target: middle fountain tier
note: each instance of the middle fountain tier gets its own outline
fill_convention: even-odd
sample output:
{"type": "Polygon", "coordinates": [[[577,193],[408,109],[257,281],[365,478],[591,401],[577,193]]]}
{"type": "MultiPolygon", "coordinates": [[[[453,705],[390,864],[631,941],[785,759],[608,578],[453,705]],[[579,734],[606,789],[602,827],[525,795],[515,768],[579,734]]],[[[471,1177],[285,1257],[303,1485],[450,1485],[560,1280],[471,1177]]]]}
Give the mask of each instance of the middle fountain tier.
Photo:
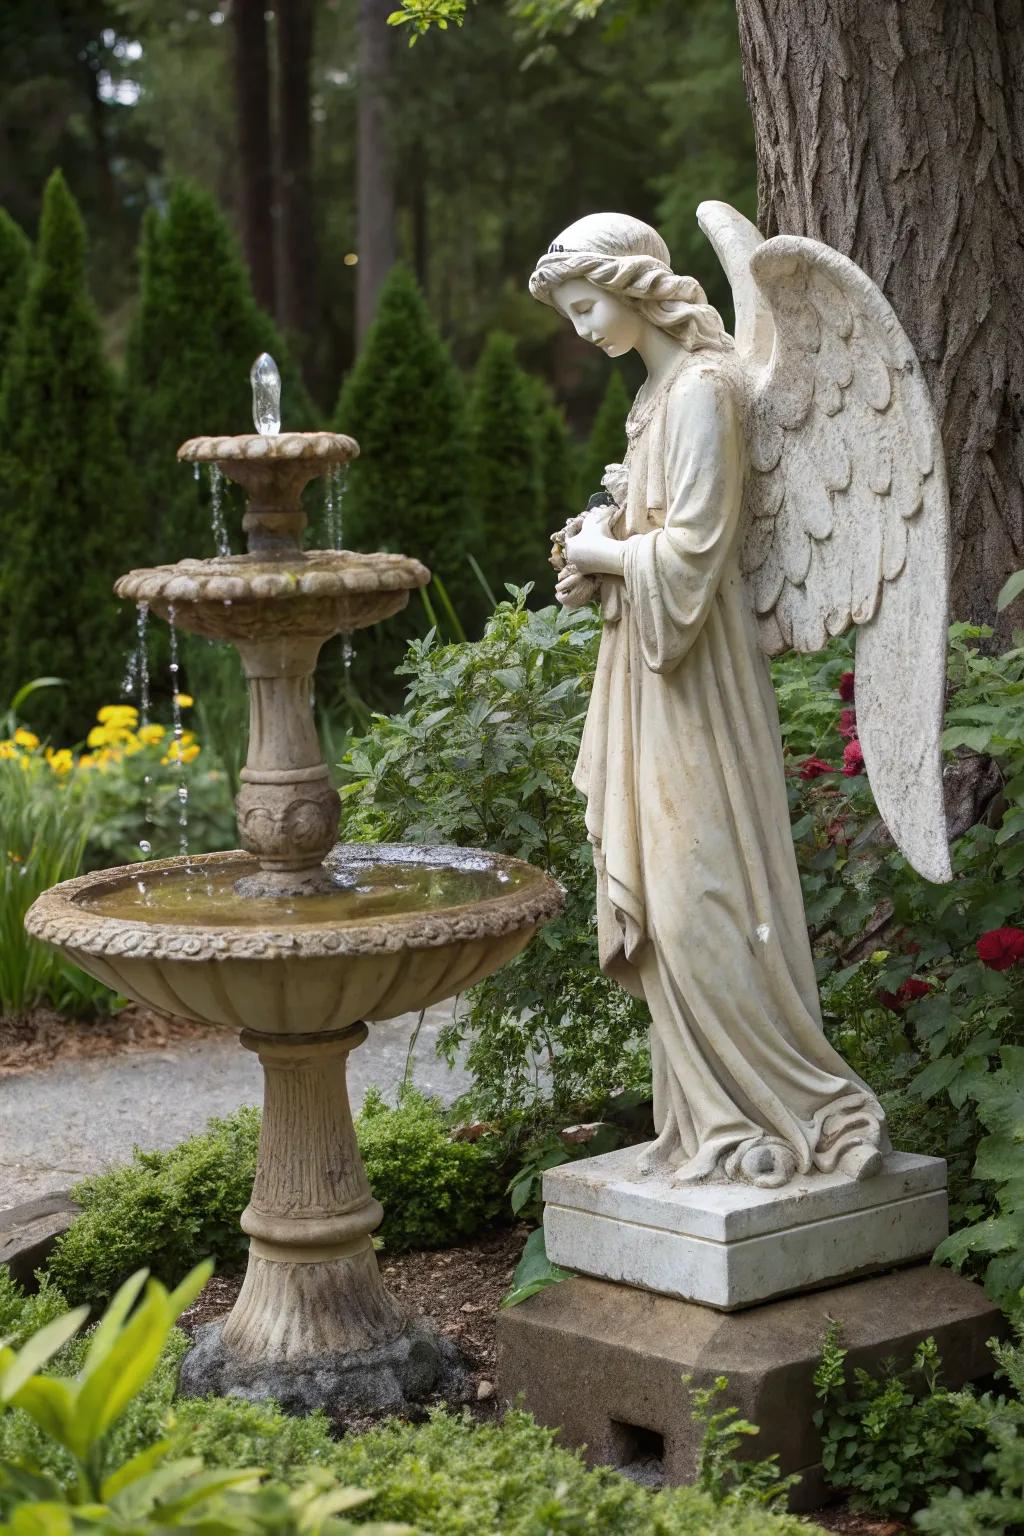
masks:
{"type": "Polygon", "coordinates": [[[303,550],[302,490],[311,479],[359,452],[352,439],[336,434],[271,434],[190,439],[178,453],[185,461],[213,464],[246,489],[248,553],[135,571],[117,581],[116,591],[185,630],[238,647],[250,692],[250,746],[236,803],[241,851],[176,858],[86,874],[42,894],[26,918],[27,929],[126,997],[200,1022],[233,1026],[264,1067],[264,1114],[254,1189],[241,1223],[251,1242],[243,1289],[226,1321],[206,1324],[182,1367],[182,1391],[271,1396],[296,1411],[322,1405],[335,1412],[398,1411],[432,1393],[457,1391],[459,1367],[455,1347],[403,1313],[383,1287],[371,1238],[384,1213],[369,1188],[355,1138],[346,1085],[347,1054],[368,1037],[367,1024],[419,1009],[464,990],[514,957],[561,907],[565,893],[551,877],[521,861],[474,849],[336,844],[340,806],[315,731],[312,691],[317,656],[326,639],[394,615],[430,577],[423,564],[399,554],[303,550]]]}

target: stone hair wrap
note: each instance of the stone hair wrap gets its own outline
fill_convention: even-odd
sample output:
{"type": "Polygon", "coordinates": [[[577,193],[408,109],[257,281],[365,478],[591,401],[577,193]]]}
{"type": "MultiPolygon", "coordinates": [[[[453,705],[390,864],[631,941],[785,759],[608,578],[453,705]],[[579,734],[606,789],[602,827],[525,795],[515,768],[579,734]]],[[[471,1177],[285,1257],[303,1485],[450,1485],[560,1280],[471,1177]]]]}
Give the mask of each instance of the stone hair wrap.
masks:
{"type": "Polygon", "coordinates": [[[529,285],[532,296],[553,306],[553,290],[569,279],[585,279],[638,307],[646,320],[684,343],[690,350],[731,348],[732,342],[717,311],[709,305],[703,289],[693,278],[672,272],[667,247],[657,231],[642,222],[624,214],[592,214],[567,227],[556,239],[535,266],[529,285]]]}

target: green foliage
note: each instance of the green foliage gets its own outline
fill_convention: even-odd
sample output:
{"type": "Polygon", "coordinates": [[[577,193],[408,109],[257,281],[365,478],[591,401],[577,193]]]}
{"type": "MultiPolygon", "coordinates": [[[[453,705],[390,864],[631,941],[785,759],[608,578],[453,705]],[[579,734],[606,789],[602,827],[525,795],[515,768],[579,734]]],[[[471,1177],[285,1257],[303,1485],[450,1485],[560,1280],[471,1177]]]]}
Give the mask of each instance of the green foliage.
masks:
{"type": "Polygon", "coordinates": [[[373,1513],[413,1523],[426,1536],[478,1536],[482,1532],[501,1532],[503,1536],[591,1536],[758,1536],[795,1536],[806,1529],[801,1521],[737,1504],[721,1506],[705,1491],[685,1486],[651,1494],[606,1467],[587,1471],[578,1455],[557,1446],[555,1433],[537,1426],[528,1415],[512,1411],[497,1425],[474,1425],[473,1420],[435,1413],[426,1425],[413,1427],[393,1422],[357,1437],[346,1437],[337,1447],[332,1466],[342,1481],[381,1489],[373,1513]]]}
{"type": "Polygon", "coordinates": [[[482,539],[481,564],[492,586],[500,592],[508,582],[520,587],[551,575],[546,563],[550,547],[546,523],[532,392],[529,381],[517,364],[515,341],[502,331],[489,335],[475,370],[469,404],[470,462],[470,492],[482,539]]]}
{"type": "Polygon", "coordinates": [[[374,1196],[383,1203],[385,1214],[379,1235],[388,1251],[446,1246],[476,1235],[495,1219],[501,1208],[502,1184],[496,1168],[492,1138],[474,1142],[452,1140],[439,1104],[406,1087],[396,1108],[388,1108],[375,1088],[369,1089],[355,1125],[360,1149],[374,1196]]]}
{"type": "Polygon", "coordinates": [[[834,1043],[884,1096],[900,1142],[948,1158],[954,1232],[937,1256],[959,1264],[986,1259],[985,1285],[996,1299],[1010,1302],[1024,1285],[1024,1188],[1017,1171],[1017,1149],[1024,1137],[1024,1117],[1019,1113],[1024,1000],[1015,968],[992,969],[977,952],[982,935],[1024,922],[1024,891],[1017,876],[1024,868],[1024,649],[1015,647],[998,656],[981,649],[992,632],[957,624],[951,629],[950,686],[944,745],[952,757],[948,778],[972,786],[995,780],[980,800],[981,817],[953,842],[954,882],[932,886],[910,870],[879,824],[865,775],[839,773],[844,750],[837,685],[851,665],[849,646],[840,642],[826,658],[785,658],[775,666],[790,773],[790,800],[808,920],[815,943],[827,1027],[834,1043]],[[834,769],[804,781],[797,771],[809,757],[834,769]]]}
{"type": "Polygon", "coordinates": [[[7,365],[7,354],[16,326],[21,305],[25,297],[32,257],[31,243],[20,226],[4,209],[0,207],[0,360],[0,380],[7,365]]]}
{"type": "Polygon", "coordinates": [[[79,212],[59,171],[47,183],[35,262],[11,342],[0,402],[0,538],[5,553],[0,588],[0,698],[9,698],[26,676],[56,673],[73,681],[73,687],[39,694],[33,706],[41,733],[76,737],[84,733],[95,698],[109,697],[119,685],[132,622],[111,591],[110,551],[128,567],[140,551],[140,497],[118,428],[114,379],[103,353],[98,319],[85,284],[85,236],[79,212]]]}
{"type": "Polygon", "coordinates": [[[7,1266],[0,1264],[0,1337],[15,1347],[19,1346],[32,1334],[68,1310],[67,1303],[63,1295],[48,1276],[42,1275],[37,1292],[29,1293],[13,1279],[7,1266]]]}
{"type": "Polygon", "coordinates": [[[760,1433],[759,1426],[742,1417],[735,1406],[714,1408],[715,1401],[728,1387],[728,1378],[719,1375],[710,1387],[694,1388],[688,1376],[683,1378],[690,1391],[691,1417],[702,1429],[696,1486],[710,1495],[718,1505],[781,1505],[791,1488],[800,1482],[799,1473],[780,1477],[777,1452],[758,1461],[737,1455],[744,1442],[760,1433]]]}
{"type": "MultiPolygon", "coordinates": [[[[542,520],[549,535],[565,526],[566,521],[578,511],[575,493],[576,469],[576,453],[568,433],[564,414],[541,379],[531,374],[528,381],[534,397],[538,464],[541,488],[542,520]]],[[[550,567],[539,587],[540,594],[550,591],[554,578],[550,567]]]]}
{"type": "Polygon", "coordinates": [[[405,707],[396,717],[376,717],[370,731],[352,746],[344,764],[351,779],[345,803],[347,836],[352,839],[454,843],[506,852],[537,863],[560,878],[569,893],[564,916],[544,927],[529,951],[473,990],[470,1009],[457,1013],[443,1035],[445,1047],[452,1055],[468,1036],[475,1104],[483,1116],[530,1108],[549,1095],[557,1113],[584,1105],[602,1105],[610,1094],[646,1077],[645,1011],[600,974],[597,959],[594,876],[581,799],[571,781],[599,638],[599,620],[590,609],[564,616],[552,608],[530,613],[522,595],[499,605],[479,643],[443,646],[430,639],[412,644],[404,671],[411,679],[405,707]]]}
{"type": "Polygon", "coordinates": [[[206,1132],[165,1153],[136,1151],[131,1163],[85,1180],[73,1192],[83,1211],[58,1241],[46,1267],[52,1279],[72,1302],[103,1303],[127,1276],[142,1264],[167,1281],[207,1255],[224,1268],[239,1268],[249,1246],[237,1223],[249,1197],[254,1176],[260,1124],[259,1110],[243,1107],[228,1119],[212,1119],[206,1132]]]}
{"type": "MultiPolygon", "coordinates": [[[[196,1455],[171,1460],[169,1439],[149,1440],[127,1460],[116,1430],[134,1408],[137,1413],[155,1378],[166,1372],[168,1345],[177,1315],[194,1300],[210,1276],[211,1265],[200,1265],[171,1293],[152,1280],[138,1299],[148,1276],[141,1270],[122,1285],[98,1325],[64,1369],[42,1370],[57,1359],[84,1322],[86,1307],[62,1314],[28,1339],[19,1352],[0,1345],[0,1430],[5,1409],[13,1409],[43,1437],[43,1454],[36,1458],[30,1445],[16,1442],[14,1456],[0,1461],[0,1530],[15,1536],[64,1536],[95,1529],[143,1536],[172,1528],[199,1533],[265,1532],[351,1536],[353,1525],[336,1517],[366,1504],[373,1495],[338,1487],[329,1475],[313,1470],[298,1489],[261,1483],[261,1468],[208,1470],[196,1455]],[[64,1464],[51,1470],[47,1452],[61,1452],[64,1464]]],[[[373,1525],[360,1527],[369,1536],[399,1536],[404,1527],[373,1525]]]]}
{"type": "Polygon", "coordinates": [[[621,371],[615,367],[610,374],[589,436],[581,455],[577,488],[578,511],[585,507],[590,496],[600,491],[606,464],[623,462],[627,446],[625,423],[632,401],[621,371]]]}
{"type": "MultiPolygon", "coordinates": [[[[132,454],[138,464],[151,521],[147,530],[146,555],[148,563],[213,554],[208,482],[195,480],[192,466],[175,462],[180,442],[198,434],[252,432],[250,366],[264,349],[274,356],[282,375],[283,425],[296,430],[312,424],[312,408],[278,332],[253,300],[249,278],[226,221],[207,192],[183,181],[172,188],[164,213],[147,212],[140,244],[140,300],[128,343],[125,378],[125,430],[132,454]]],[[[225,509],[232,513],[230,530],[236,551],[241,546],[237,497],[225,486],[225,509]]],[[[109,552],[98,569],[109,570],[109,552]]]]}
{"type": "MultiPolygon", "coordinates": [[[[457,611],[470,622],[481,601],[467,556],[479,552],[478,517],[467,491],[467,441],[462,387],[455,365],[431,318],[414,277],[403,265],[396,265],[382,287],[376,317],[357,360],[342,389],[335,418],[336,429],[353,435],[360,444],[360,455],[349,468],[343,503],[342,537],[346,548],[365,550],[389,550],[420,558],[443,582],[457,611]]],[[[371,636],[361,635],[356,660],[357,683],[370,672],[369,695],[376,698],[400,659],[421,611],[415,601],[404,616],[387,621],[371,636]]]]}
{"type": "Polygon", "coordinates": [[[501,1306],[507,1308],[520,1304],[548,1286],[569,1278],[569,1273],[553,1263],[547,1255],[544,1230],[542,1226],[538,1226],[530,1233],[514,1272],[511,1289],[502,1301],[501,1306]]]}

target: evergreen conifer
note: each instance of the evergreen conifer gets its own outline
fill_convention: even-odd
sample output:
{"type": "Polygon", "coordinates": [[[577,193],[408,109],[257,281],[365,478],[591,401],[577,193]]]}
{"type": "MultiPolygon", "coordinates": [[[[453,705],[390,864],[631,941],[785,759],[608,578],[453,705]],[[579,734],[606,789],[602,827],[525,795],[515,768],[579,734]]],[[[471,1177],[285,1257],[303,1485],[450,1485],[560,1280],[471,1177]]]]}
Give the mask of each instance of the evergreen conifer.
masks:
{"type": "MultiPolygon", "coordinates": [[[[357,360],[341,389],[334,427],[356,438],[361,454],[349,467],[341,512],[341,535],[345,547],[364,551],[389,550],[420,558],[442,582],[463,628],[469,633],[482,611],[481,595],[468,558],[480,552],[467,481],[467,448],[463,389],[455,364],[430,315],[415,277],[401,263],[392,268],[380,292],[376,315],[357,360]]],[[[425,610],[415,594],[404,612],[356,640],[355,687],[374,705],[400,694],[393,675],[411,635],[426,632],[425,610]]],[[[327,678],[335,682],[337,669],[326,652],[327,678]]]]}
{"type": "Polygon", "coordinates": [[[578,483],[578,501],[581,509],[585,507],[590,496],[601,490],[602,478],[606,464],[622,462],[626,451],[625,423],[632,401],[621,372],[616,369],[611,373],[589,437],[582,453],[578,483]]]}
{"type": "Polygon", "coordinates": [[[67,678],[67,689],[47,689],[33,696],[31,725],[58,741],[71,742],[84,735],[99,706],[118,699],[135,616],[112,593],[113,578],[133,565],[140,553],[140,496],[118,427],[116,383],[104,355],[98,317],[85,283],[85,227],[60,171],[53,173],[45,190],[36,256],[13,336],[0,403],[0,539],[5,555],[0,583],[0,699],[8,700],[20,684],[42,674],[67,678]]]}
{"type": "Polygon", "coordinates": [[[31,244],[21,227],[4,209],[0,208],[0,378],[5,370],[8,351],[20,308],[26,292],[31,261],[31,244]]]}
{"type": "MultiPolygon", "coordinates": [[[[250,366],[263,350],[272,353],[282,374],[282,426],[294,430],[315,426],[311,404],[274,323],[255,303],[246,269],[226,221],[207,191],[186,182],[173,187],[164,214],[149,210],[144,221],[140,249],[140,301],[128,345],[125,381],[125,430],[129,447],[139,468],[151,520],[149,558],[152,562],[213,554],[207,480],[195,481],[192,467],[177,463],[175,453],[182,441],[193,436],[252,432],[250,366]]],[[[235,551],[243,546],[237,525],[231,529],[235,551]]],[[[240,506],[240,498],[232,491],[232,505],[240,506]]]]}
{"type": "MultiPolygon", "coordinates": [[[[537,450],[543,520],[548,535],[563,527],[568,519],[581,509],[576,505],[576,449],[569,436],[564,414],[555,401],[546,382],[535,375],[528,375],[528,382],[533,393],[536,415],[537,450]]],[[[553,594],[554,572],[549,566],[542,578],[538,578],[537,598],[539,602],[549,601],[553,594]]]]}
{"type": "Polygon", "coordinates": [[[506,582],[521,586],[532,580],[537,586],[532,606],[543,605],[549,598],[549,532],[543,494],[534,393],[527,376],[518,367],[513,339],[501,331],[489,335],[475,372],[469,410],[471,466],[470,489],[481,525],[483,552],[480,562],[496,594],[503,596],[506,582]]]}

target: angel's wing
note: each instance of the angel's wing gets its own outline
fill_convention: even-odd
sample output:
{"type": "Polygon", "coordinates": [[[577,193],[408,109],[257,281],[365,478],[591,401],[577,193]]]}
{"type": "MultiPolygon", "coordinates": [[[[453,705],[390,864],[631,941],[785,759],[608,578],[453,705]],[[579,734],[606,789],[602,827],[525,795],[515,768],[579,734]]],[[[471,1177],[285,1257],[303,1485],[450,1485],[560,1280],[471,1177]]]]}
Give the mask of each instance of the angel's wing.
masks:
{"type": "Polygon", "coordinates": [[[944,708],[947,639],[949,508],[940,434],[918,360],[890,305],[875,284],[853,262],[821,243],[785,234],[765,242],[751,224],[724,204],[702,205],[699,216],[733,284],[737,313],[737,351],[746,365],[749,389],[747,435],[749,456],[742,563],[765,650],[771,656],[790,648],[811,652],[856,624],[856,704],[858,731],[877,807],[904,856],[922,875],[937,882],[951,879],[942,786],[941,736],[944,708]]]}

